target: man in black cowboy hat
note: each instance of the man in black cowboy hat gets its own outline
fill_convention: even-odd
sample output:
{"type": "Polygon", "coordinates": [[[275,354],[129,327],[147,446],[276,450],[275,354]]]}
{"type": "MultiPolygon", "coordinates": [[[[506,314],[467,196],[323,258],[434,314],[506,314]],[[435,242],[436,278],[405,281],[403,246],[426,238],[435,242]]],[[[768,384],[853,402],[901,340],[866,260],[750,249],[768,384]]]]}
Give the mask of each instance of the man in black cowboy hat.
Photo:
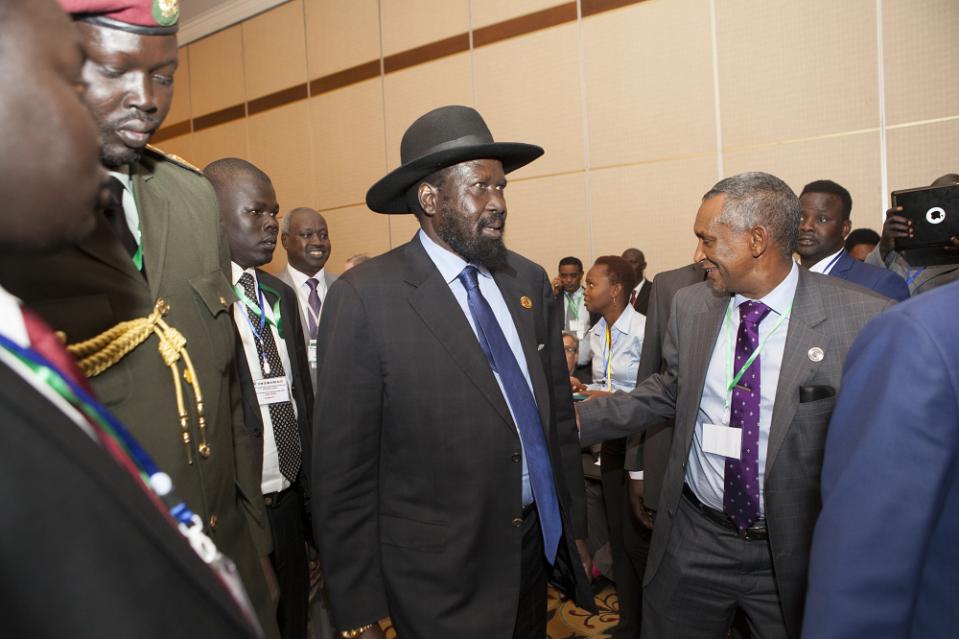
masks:
{"type": "Polygon", "coordinates": [[[402,165],[377,182],[366,195],[369,208],[382,213],[415,213],[422,228],[410,242],[343,274],[329,290],[318,338],[319,367],[314,432],[314,520],[335,624],[345,637],[381,637],[376,621],[390,615],[400,637],[543,638],[546,625],[546,583],[551,574],[586,605],[592,605],[575,539],[586,537],[583,484],[561,337],[561,314],[553,312],[551,283],[543,268],[504,248],[506,174],[541,156],[542,148],[527,144],[495,142],[478,112],[463,106],[446,106],[427,113],[409,127],[401,143],[402,165]]]}

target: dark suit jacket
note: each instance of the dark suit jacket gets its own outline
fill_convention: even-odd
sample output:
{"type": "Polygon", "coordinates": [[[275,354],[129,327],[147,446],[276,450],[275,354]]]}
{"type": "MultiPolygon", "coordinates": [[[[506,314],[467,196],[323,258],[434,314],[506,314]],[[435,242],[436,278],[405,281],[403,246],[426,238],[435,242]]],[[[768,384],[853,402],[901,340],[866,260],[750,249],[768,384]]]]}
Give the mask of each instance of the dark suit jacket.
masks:
{"type": "MultiPolygon", "coordinates": [[[[410,242],[342,274],[327,295],[319,336],[320,364],[314,426],[313,492],[315,529],[334,617],[339,628],[353,628],[390,615],[401,637],[511,638],[519,600],[522,510],[520,441],[506,402],[467,319],[417,236],[410,242]]],[[[580,455],[561,337],[561,314],[552,312],[551,282],[541,267],[510,251],[506,266],[494,274],[518,330],[547,439],[566,532],[559,553],[578,570],[581,601],[592,601],[571,538],[585,538],[586,526],[580,455]]]]}
{"type": "Polygon", "coordinates": [[[909,289],[904,280],[898,275],[890,270],[882,268],[856,260],[843,251],[830,272],[829,275],[858,284],[897,301],[903,301],[909,298],[909,289]]]}
{"type": "Polygon", "coordinates": [[[652,283],[645,279],[644,278],[642,288],[641,288],[633,305],[635,310],[645,315],[647,314],[652,287],[652,283]]]}
{"type": "Polygon", "coordinates": [[[6,637],[68,637],[98,639],[105,637],[161,638],[195,636],[225,638],[256,636],[220,581],[201,561],[170,520],[162,516],[133,478],[65,415],[4,364],[0,363],[0,500],[0,524],[5,532],[0,541],[0,582],[2,586],[0,634],[6,637]]]}
{"type": "MultiPolygon", "coordinates": [[[[799,268],[799,280],[790,319],[769,436],[764,479],[765,511],[774,571],[789,637],[798,637],[805,593],[809,550],[814,524],[820,508],[819,475],[826,434],[835,396],[800,403],[800,389],[817,386],[839,388],[842,362],[853,339],[870,319],[893,302],[850,283],[799,268]],[[826,356],[818,363],[810,360],[809,349],[819,346],[826,356]]],[[[675,423],[645,577],[647,585],[659,568],[667,540],[673,532],[673,519],[679,506],[706,373],[730,297],[714,295],[705,282],[682,289],[675,295],[663,352],[664,372],[650,376],[631,393],[619,393],[579,405],[583,444],[642,430],[648,425],[672,419],[675,423]]]]}
{"type": "MultiPolygon", "coordinates": [[[[312,437],[313,394],[306,349],[301,337],[302,330],[295,292],[276,277],[260,269],[256,269],[258,281],[280,292],[280,307],[283,331],[283,338],[292,368],[291,375],[293,383],[292,391],[297,413],[297,419],[303,455],[302,468],[304,487],[309,485],[310,456],[312,437]]],[[[242,389],[244,422],[253,442],[254,467],[262,473],[263,459],[263,426],[260,409],[249,368],[240,338],[237,332],[235,365],[242,389]]],[[[263,290],[265,303],[272,307],[277,299],[269,290],[263,290]]]]}
{"type": "MultiPolygon", "coordinates": [[[[703,281],[705,273],[700,263],[694,263],[680,268],[658,274],[648,288],[651,292],[646,320],[644,340],[637,376],[637,384],[656,373],[662,372],[664,367],[662,352],[674,296],[680,289],[703,281]]],[[[627,464],[628,468],[643,469],[645,486],[644,503],[653,510],[658,508],[660,492],[673,430],[671,420],[649,427],[642,435],[632,437],[639,445],[630,447],[630,452],[640,459],[627,464]]]]}
{"type": "Polygon", "coordinates": [[[831,421],[822,472],[823,508],[814,534],[803,636],[812,639],[827,639],[853,637],[940,638],[955,637],[959,628],[959,544],[959,379],[959,342],[954,338],[956,317],[959,313],[959,283],[952,283],[927,293],[880,316],[863,330],[849,351],[843,377],[843,384],[831,421]]]}
{"type": "MultiPolygon", "coordinates": [[[[259,475],[250,463],[251,445],[243,423],[239,387],[233,368],[235,345],[229,309],[236,296],[229,282],[229,253],[213,189],[203,176],[149,150],[134,167],[133,182],[143,233],[143,253],[147,280],[138,272],[101,213],[92,234],[71,247],[43,256],[0,256],[3,285],[55,329],[65,332],[69,344],[86,340],[126,320],[149,316],[158,297],[170,304],[165,320],[182,334],[198,376],[204,402],[209,459],[199,458],[197,420],[191,416],[192,464],[187,463],[170,369],[163,363],[153,336],[109,369],[89,380],[100,399],[126,424],[163,470],[170,474],[181,496],[204,522],[204,528],[221,550],[235,561],[269,635],[277,632],[259,559],[270,552],[271,539],[259,486],[259,475]]],[[[184,383],[185,402],[192,415],[194,402],[190,386],[184,383]]]]}

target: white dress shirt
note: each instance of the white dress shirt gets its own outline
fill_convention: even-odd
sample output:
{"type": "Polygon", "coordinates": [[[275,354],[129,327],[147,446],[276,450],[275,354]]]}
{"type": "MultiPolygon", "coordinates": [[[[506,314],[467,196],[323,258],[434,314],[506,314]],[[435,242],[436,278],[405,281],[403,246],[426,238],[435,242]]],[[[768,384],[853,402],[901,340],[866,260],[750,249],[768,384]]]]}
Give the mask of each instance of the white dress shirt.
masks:
{"type": "Polygon", "coordinates": [[[560,299],[564,309],[564,330],[574,333],[581,344],[577,356],[577,366],[582,366],[590,362],[592,356],[586,336],[589,328],[590,316],[584,301],[585,290],[581,285],[578,290],[572,293],[567,293],[564,289],[561,293],[560,299]]]}
{"type": "Polygon", "coordinates": [[[824,258],[809,268],[809,271],[828,275],[835,265],[844,249],[840,249],[840,250],[824,258]]]}
{"type": "MultiPolygon", "coordinates": [[[[99,441],[91,426],[80,412],[74,406],[55,391],[17,357],[3,348],[0,348],[0,360],[10,368],[46,399],[54,405],[99,445],[99,441]]],[[[22,315],[20,300],[0,286],[0,334],[21,347],[29,347],[30,343],[22,315]]]]}
{"type": "MultiPolygon", "coordinates": [[[[304,316],[308,317],[312,315],[312,310],[309,304],[309,297],[311,289],[307,282],[311,277],[316,279],[319,282],[316,288],[321,304],[320,312],[313,318],[318,326],[322,313],[322,304],[325,300],[327,292],[327,280],[325,274],[325,268],[310,276],[287,264],[286,268],[293,284],[293,287],[296,293],[298,302],[304,316]]],[[[308,330],[308,321],[304,328],[308,330]]]]}
{"type": "MultiPolygon", "coordinates": [[[[728,385],[734,374],[729,360],[730,340],[736,340],[740,322],[739,306],[749,298],[737,294],[730,300],[732,327],[724,321],[709,362],[687,466],[686,481],[701,503],[717,510],[723,511],[725,457],[703,451],[703,423],[729,425],[730,413],[725,404],[729,394],[728,385]]],[[[758,470],[757,477],[760,488],[760,513],[764,513],[764,475],[769,432],[789,324],[788,314],[794,299],[799,277],[797,264],[793,263],[790,272],[779,285],[759,301],[767,305],[771,310],[759,325],[760,344],[767,339],[760,357],[760,400],[758,470]],[[783,316],[785,320],[773,331],[783,316]]]]}
{"type": "MultiPolygon", "coordinates": [[[[478,283],[480,291],[490,306],[532,394],[535,398],[522,345],[511,315],[500,290],[488,269],[482,266],[475,265],[478,271],[478,283]]],[[[428,255],[449,287],[472,329],[479,339],[476,326],[469,308],[467,291],[457,277],[468,263],[459,256],[439,246],[420,229],[417,235],[428,255]]],[[[531,504],[533,499],[527,464],[521,438],[518,436],[522,452],[522,497],[524,506],[531,504]]],[[[513,408],[510,404],[499,374],[490,368],[505,399],[515,425],[516,419],[513,408]]]]}
{"type": "MultiPolygon", "coordinates": [[[[280,472],[278,453],[268,404],[259,404],[263,430],[263,462],[261,488],[263,494],[282,491],[290,487],[290,483],[280,472]]],[[[233,317],[242,345],[247,365],[253,382],[264,379],[253,331],[247,312],[247,308],[241,300],[233,303],[233,317]]],[[[273,335],[284,370],[287,381],[288,392],[295,416],[297,407],[292,395],[292,369],[285,342],[279,335],[274,325],[267,321],[265,326],[273,335]]],[[[244,272],[251,274],[258,289],[259,283],[255,270],[251,268],[245,269],[231,261],[232,284],[238,289],[238,294],[244,290],[238,282],[244,272]]],[[[272,305],[264,297],[263,311],[269,320],[274,320],[272,305]]],[[[254,298],[253,303],[257,304],[258,300],[254,298]]]]}
{"type": "Polygon", "coordinates": [[[592,390],[611,390],[632,391],[636,385],[638,368],[642,349],[646,320],[645,316],[635,310],[631,305],[627,304],[624,310],[614,323],[610,330],[611,346],[611,357],[607,358],[606,337],[606,319],[601,317],[588,333],[589,344],[592,355],[592,373],[593,383],[587,386],[592,390]],[[610,384],[606,381],[607,362],[610,370],[610,384]]]}

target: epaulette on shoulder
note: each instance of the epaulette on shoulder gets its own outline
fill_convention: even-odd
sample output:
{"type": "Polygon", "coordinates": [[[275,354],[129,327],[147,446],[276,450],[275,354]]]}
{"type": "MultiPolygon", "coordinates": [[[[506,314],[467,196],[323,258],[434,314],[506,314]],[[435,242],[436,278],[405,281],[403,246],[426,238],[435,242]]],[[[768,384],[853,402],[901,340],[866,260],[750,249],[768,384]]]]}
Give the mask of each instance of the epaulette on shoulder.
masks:
{"type": "Polygon", "coordinates": [[[158,148],[152,145],[147,145],[146,150],[159,158],[167,160],[181,167],[203,176],[202,170],[181,157],[177,155],[165,152],[158,148]]]}

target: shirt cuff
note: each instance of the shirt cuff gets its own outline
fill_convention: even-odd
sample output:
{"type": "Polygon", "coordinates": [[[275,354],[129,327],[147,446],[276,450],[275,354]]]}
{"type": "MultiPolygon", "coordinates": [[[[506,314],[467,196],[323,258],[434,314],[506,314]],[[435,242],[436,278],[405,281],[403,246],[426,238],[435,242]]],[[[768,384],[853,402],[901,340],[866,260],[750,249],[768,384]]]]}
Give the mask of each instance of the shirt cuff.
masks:
{"type": "Polygon", "coordinates": [[[629,478],[633,480],[644,480],[644,471],[640,470],[638,471],[629,471],[629,478]]]}

